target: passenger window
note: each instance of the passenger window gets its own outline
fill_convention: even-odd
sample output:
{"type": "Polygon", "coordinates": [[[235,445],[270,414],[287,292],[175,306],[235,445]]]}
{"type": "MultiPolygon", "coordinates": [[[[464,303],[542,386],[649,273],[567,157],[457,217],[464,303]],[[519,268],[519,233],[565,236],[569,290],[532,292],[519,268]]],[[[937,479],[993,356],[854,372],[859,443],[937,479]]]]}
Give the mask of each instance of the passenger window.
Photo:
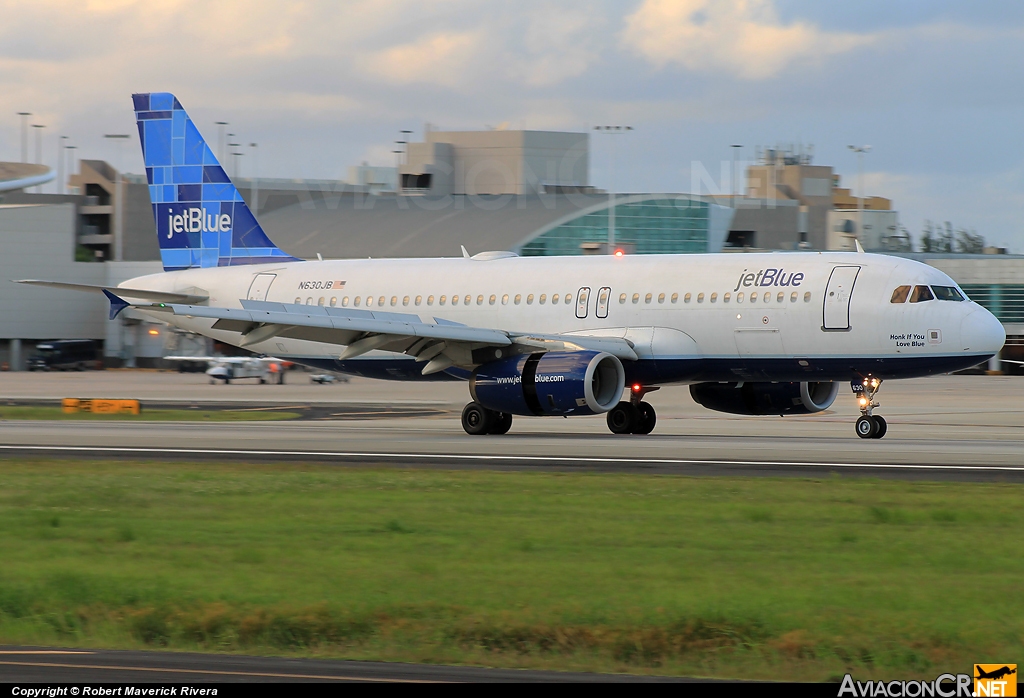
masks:
{"type": "Polygon", "coordinates": [[[652,295],[651,293],[647,293],[645,297],[645,303],[649,304],[652,300],[652,295]]]}
{"type": "MultiPolygon", "coordinates": [[[[386,304],[385,303],[386,300],[384,296],[382,296],[378,298],[378,306],[382,307],[386,304]]],[[[393,303],[394,305],[394,300],[393,303]]]]}
{"type": "Polygon", "coordinates": [[[478,295],[477,300],[477,305],[482,305],[484,301],[484,296],[482,295],[478,295]]]}
{"type": "Polygon", "coordinates": [[[690,303],[691,301],[691,294],[692,293],[688,292],[684,295],[684,303],[690,303]]]}
{"type": "Polygon", "coordinates": [[[417,306],[420,306],[422,302],[422,296],[418,294],[415,298],[414,304],[417,306]]]}
{"type": "Polygon", "coordinates": [[[771,298],[771,292],[765,292],[764,297],[764,302],[766,303],[770,302],[771,298]]]}
{"type": "Polygon", "coordinates": [[[572,302],[572,294],[570,293],[566,293],[564,299],[564,303],[567,304],[571,304],[572,302]]]}
{"type": "Polygon", "coordinates": [[[451,300],[451,304],[454,306],[458,305],[460,296],[456,295],[453,295],[451,300]]]}
{"type": "Polygon", "coordinates": [[[909,301],[912,303],[918,303],[933,300],[934,297],[930,289],[927,286],[919,285],[914,288],[909,301]]]}
{"type": "Polygon", "coordinates": [[[804,302],[810,302],[811,298],[811,293],[809,292],[805,292],[803,298],[804,302]]]}
{"type": "Polygon", "coordinates": [[[320,297],[318,300],[318,306],[323,307],[325,304],[325,299],[324,297],[320,297]]]}
{"type": "Polygon", "coordinates": [[[503,294],[502,299],[502,305],[507,305],[507,304],[509,300],[509,295],[507,294],[503,294]]]}
{"type": "Polygon", "coordinates": [[[697,302],[699,303],[703,303],[705,295],[702,291],[701,293],[698,294],[697,298],[697,302]]]}
{"type": "Polygon", "coordinates": [[[408,296],[404,296],[402,301],[402,305],[404,306],[408,306],[410,301],[410,297],[408,296]]]}
{"type": "Polygon", "coordinates": [[[336,307],[337,303],[337,297],[332,297],[330,300],[330,307],[336,307]]]}
{"type": "Polygon", "coordinates": [[[471,303],[471,295],[466,295],[464,299],[464,304],[466,305],[470,305],[471,303]]]}
{"type": "Polygon", "coordinates": [[[658,302],[660,303],[664,303],[665,299],[665,295],[664,293],[660,293],[658,298],[658,302]]]}
{"type": "Polygon", "coordinates": [[[521,294],[516,294],[515,298],[514,299],[514,304],[518,306],[521,302],[521,294]]]}
{"type": "Polygon", "coordinates": [[[547,296],[546,294],[541,294],[539,298],[539,303],[542,305],[546,304],[547,296]]]}
{"type": "Polygon", "coordinates": [[[392,296],[390,302],[391,306],[396,306],[398,301],[397,296],[392,296]]]}
{"type": "Polygon", "coordinates": [[[755,292],[751,292],[750,295],[750,303],[756,303],[758,300],[758,294],[755,292]]]}
{"type": "Polygon", "coordinates": [[[366,305],[367,307],[371,307],[373,306],[373,302],[374,300],[372,296],[367,296],[366,301],[366,305]]]}
{"type": "Polygon", "coordinates": [[[359,307],[361,302],[361,297],[355,297],[354,300],[354,305],[355,307],[359,307]]]}
{"type": "Polygon", "coordinates": [[[434,296],[430,294],[427,298],[427,304],[428,306],[432,306],[434,302],[434,296]]]}
{"type": "Polygon", "coordinates": [[[557,293],[552,295],[552,297],[551,301],[553,305],[558,304],[559,300],[559,293],[558,295],[557,293]]]}
{"type": "Polygon", "coordinates": [[[439,297],[439,305],[444,306],[446,303],[447,296],[443,295],[439,297]]]}
{"type": "Polygon", "coordinates": [[[308,305],[312,305],[312,297],[307,297],[305,305],[306,303],[307,307],[308,305]]]}
{"type": "Polygon", "coordinates": [[[712,293],[710,297],[710,302],[715,303],[717,300],[718,294],[716,293],[712,293]]]}
{"type": "Polygon", "coordinates": [[[637,304],[639,301],[640,296],[638,293],[634,293],[632,297],[632,303],[637,304]]]}
{"type": "Polygon", "coordinates": [[[489,305],[494,305],[496,302],[496,297],[493,293],[488,299],[489,305]]]}
{"type": "Polygon", "coordinates": [[[956,287],[948,286],[932,286],[931,288],[937,300],[960,301],[966,300],[956,287]]]}
{"type": "Polygon", "coordinates": [[[342,304],[341,302],[342,307],[347,307],[349,304],[349,296],[348,298],[347,296],[342,298],[342,304]]]}
{"type": "MultiPolygon", "coordinates": [[[[736,294],[736,299],[738,303],[742,303],[744,299],[744,295],[743,291],[736,294]]],[[[751,294],[752,296],[752,303],[753,301],[753,295],[755,294],[751,294]]]]}
{"type": "Polygon", "coordinates": [[[726,303],[730,302],[731,297],[731,293],[730,292],[726,292],[723,297],[723,302],[727,302],[726,303]]]}
{"type": "MultiPolygon", "coordinates": [[[[777,302],[781,304],[782,303],[783,303],[785,298],[785,294],[783,292],[779,292],[777,298],[777,302]]],[[[769,296],[771,295],[769,294],[765,294],[769,296]]]]}
{"type": "Polygon", "coordinates": [[[534,300],[534,295],[532,294],[528,294],[526,301],[528,305],[532,304],[534,300]]]}
{"type": "Polygon", "coordinates": [[[296,304],[301,304],[301,297],[296,297],[295,301],[293,302],[296,304]]]}
{"type": "Polygon", "coordinates": [[[677,303],[679,295],[678,293],[673,293],[670,300],[673,304],[677,303]]]}
{"type": "Polygon", "coordinates": [[[620,305],[625,303],[627,298],[627,294],[623,293],[619,295],[619,301],[620,305]]]}
{"type": "Polygon", "coordinates": [[[798,296],[797,292],[791,292],[790,302],[794,303],[797,302],[798,296]]]}
{"type": "Polygon", "coordinates": [[[911,286],[907,285],[901,285],[895,289],[889,302],[893,304],[898,304],[906,302],[911,290],[911,286]]]}

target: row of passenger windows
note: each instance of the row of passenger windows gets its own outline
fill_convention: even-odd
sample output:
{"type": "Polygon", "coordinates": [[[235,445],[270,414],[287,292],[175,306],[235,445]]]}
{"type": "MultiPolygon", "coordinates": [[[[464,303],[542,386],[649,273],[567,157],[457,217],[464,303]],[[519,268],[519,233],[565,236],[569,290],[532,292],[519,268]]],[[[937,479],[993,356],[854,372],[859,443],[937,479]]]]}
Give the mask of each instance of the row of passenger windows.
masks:
{"type": "Polygon", "coordinates": [[[909,285],[901,285],[895,289],[891,297],[891,304],[900,304],[906,302],[909,296],[909,302],[916,303],[934,300],[961,301],[967,300],[955,286],[935,286],[917,285],[913,287],[909,285]]]}
{"type": "MultiPolygon", "coordinates": [[[[729,303],[735,298],[736,303],[743,303],[745,299],[752,303],[785,303],[787,294],[781,291],[776,294],[766,291],[762,295],[757,292],[724,293],[721,297],[722,302],[729,303]]],[[[388,303],[388,297],[358,296],[353,297],[343,296],[340,302],[341,307],[360,307],[365,301],[365,307],[385,307],[388,303]]],[[[708,295],[702,292],[695,294],[688,292],[682,295],[682,303],[690,303],[695,300],[700,305],[707,299],[710,303],[718,303],[720,294],[713,292],[708,295]]],[[[437,305],[444,306],[450,301],[451,306],[464,305],[472,305],[474,296],[442,295],[436,299],[437,305]]],[[[631,297],[625,293],[620,293],[618,300],[620,304],[626,304],[628,299],[634,304],[639,304],[642,297],[645,304],[651,304],[655,298],[653,293],[642,294],[634,292],[631,297]]],[[[573,296],[570,292],[562,295],[556,293],[550,296],[551,305],[572,304],[573,296]]],[[[527,305],[532,305],[535,301],[542,305],[548,303],[548,294],[539,294],[538,298],[533,294],[529,294],[524,297],[527,305]]],[[[667,297],[671,304],[677,304],[680,299],[680,293],[672,293],[670,297],[663,293],[659,293],[656,298],[658,304],[664,304],[667,297]]],[[[423,305],[424,296],[418,295],[412,301],[410,296],[401,297],[401,306],[409,306],[411,301],[415,306],[423,305]]],[[[328,305],[333,308],[338,305],[339,297],[331,297],[328,303],[324,297],[320,297],[316,303],[320,306],[328,305]]],[[[499,299],[494,293],[486,298],[487,305],[495,305],[499,299]]],[[[789,302],[796,303],[799,299],[799,293],[794,291],[789,294],[789,302]]],[[[523,303],[523,294],[516,294],[511,301],[516,305],[523,303]]],[[[510,294],[503,294],[500,299],[501,305],[507,305],[510,300],[510,294]]],[[[435,295],[428,295],[425,304],[432,307],[435,303],[435,295]]],[[[484,305],[485,295],[476,295],[476,305],[484,305]]],[[[399,306],[399,298],[393,295],[390,299],[390,306],[399,306]]],[[[804,292],[803,302],[810,302],[812,296],[811,292],[804,292]]],[[[311,297],[306,297],[305,305],[312,305],[315,300],[311,297]]],[[[302,304],[302,297],[295,297],[295,304],[302,304]]]]}

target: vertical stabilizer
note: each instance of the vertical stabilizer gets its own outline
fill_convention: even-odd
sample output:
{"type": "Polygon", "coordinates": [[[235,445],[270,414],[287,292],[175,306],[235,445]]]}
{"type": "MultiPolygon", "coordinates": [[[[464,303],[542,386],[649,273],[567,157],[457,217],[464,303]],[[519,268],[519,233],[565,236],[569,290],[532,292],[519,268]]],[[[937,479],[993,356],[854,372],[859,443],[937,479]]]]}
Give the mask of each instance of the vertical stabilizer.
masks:
{"type": "Polygon", "coordinates": [[[185,269],[267,263],[298,260],[277,248],[269,239],[178,100],[170,93],[133,94],[134,106],[143,152],[163,266],[168,271],[185,269]]]}

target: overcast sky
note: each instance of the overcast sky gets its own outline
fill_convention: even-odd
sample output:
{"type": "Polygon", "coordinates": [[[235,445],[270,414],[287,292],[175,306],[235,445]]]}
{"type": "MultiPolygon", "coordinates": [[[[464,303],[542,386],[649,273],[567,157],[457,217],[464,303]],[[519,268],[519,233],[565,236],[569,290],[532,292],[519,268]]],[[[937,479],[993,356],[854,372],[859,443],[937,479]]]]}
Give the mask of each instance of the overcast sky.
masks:
{"type": "MultiPolygon", "coordinates": [[[[173,91],[212,144],[217,141],[215,121],[228,121],[242,143],[258,142],[262,176],[344,178],[349,166],[364,161],[388,166],[400,129],[412,129],[419,140],[425,121],[446,129],[517,128],[585,131],[598,124],[632,125],[636,131],[618,140],[617,190],[694,192],[693,173],[706,170],[726,190],[733,142],[750,158],[756,146],[796,142],[815,145],[815,163],[834,166],[846,185],[856,186],[857,163],[847,144],[872,145],[864,163],[867,193],[892,198],[904,224],[917,237],[926,218],[975,229],[991,242],[1024,253],[1024,108],[1024,2],[1006,1],[870,0],[842,3],[799,0],[648,0],[637,2],[520,1],[513,3],[390,1],[231,2],[102,0],[0,2],[0,160],[20,158],[19,110],[33,112],[32,122],[45,124],[44,162],[54,164],[57,135],[68,135],[82,157],[104,158],[141,172],[137,138],[120,153],[102,134],[134,132],[131,92],[173,91]]],[[[591,183],[609,186],[609,141],[593,138],[591,183]]]]}

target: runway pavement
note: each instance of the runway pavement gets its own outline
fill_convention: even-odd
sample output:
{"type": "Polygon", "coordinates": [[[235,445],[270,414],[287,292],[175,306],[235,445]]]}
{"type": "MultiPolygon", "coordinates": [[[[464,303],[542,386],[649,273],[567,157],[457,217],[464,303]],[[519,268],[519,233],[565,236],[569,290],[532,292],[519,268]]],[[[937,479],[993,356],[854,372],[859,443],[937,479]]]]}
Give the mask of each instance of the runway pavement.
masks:
{"type": "Polygon", "coordinates": [[[0,683],[96,683],[113,684],[172,683],[176,685],[215,682],[390,682],[406,683],[467,682],[676,682],[687,680],[658,677],[499,669],[422,664],[412,664],[185,653],[0,646],[0,683]]]}
{"type": "Polygon", "coordinates": [[[623,470],[694,475],[776,475],[821,476],[829,473],[922,479],[1024,481],[1024,406],[1020,401],[1024,379],[1015,377],[953,376],[885,383],[879,397],[890,430],[883,440],[860,440],[852,429],[857,413],[852,395],[845,386],[831,411],[799,417],[740,417],[710,412],[692,402],[685,387],[669,387],[648,396],[659,414],[656,432],[647,436],[616,436],[609,433],[602,418],[517,418],[508,436],[470,437],[462,431],[458,417],[469,393],[462,383],[405,384],[356,379],[341,385],[310,385],[305,374],[290,374],[287,386],[251,385],[210,386],[201,374],[110,371],[74,374],[0,374],[0,396],[9,400],[56,399],[63,397],[140,397],[144,404],[204,405],[222,403],[253,407],[310,405],[312,418],[288,422],[214,423],[0,421],[0,454],[58,455],[71,458],[96,457],[324,462],[356,466],[382,463],[412,467],[623,470]]]}

